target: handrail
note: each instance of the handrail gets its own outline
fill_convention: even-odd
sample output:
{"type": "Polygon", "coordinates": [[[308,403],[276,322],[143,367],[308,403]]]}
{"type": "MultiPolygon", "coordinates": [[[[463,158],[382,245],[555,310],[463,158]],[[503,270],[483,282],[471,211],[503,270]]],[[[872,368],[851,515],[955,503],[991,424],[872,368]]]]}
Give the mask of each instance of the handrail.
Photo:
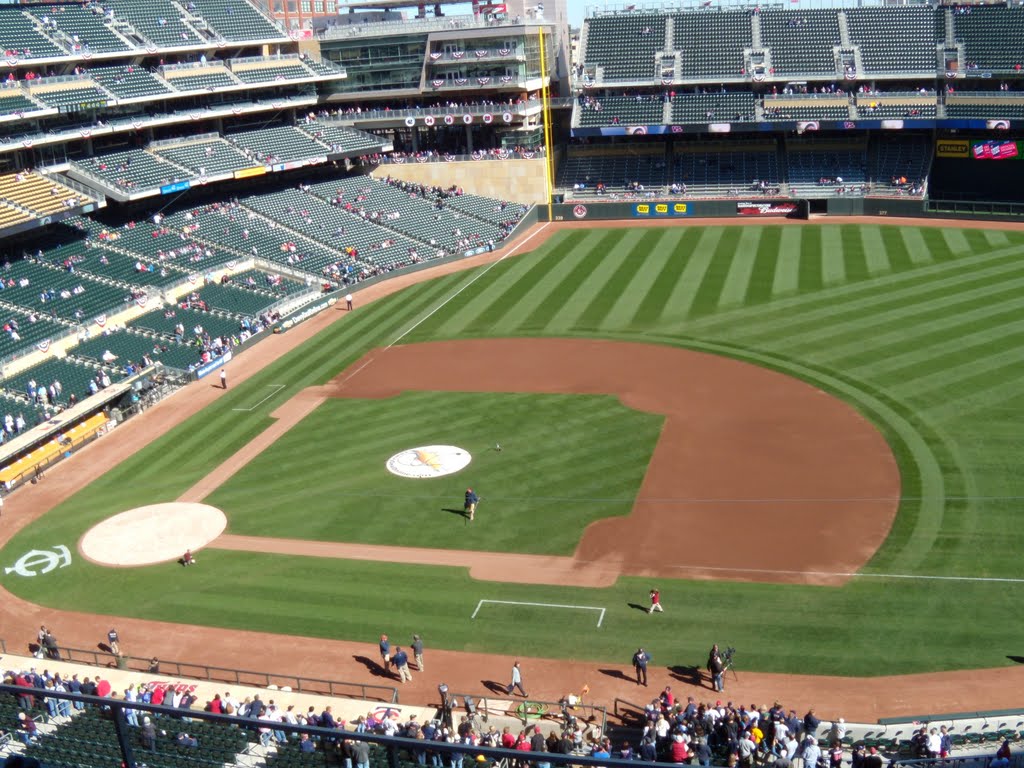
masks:
{"type": "MultiPolygon", "coordinates": [[[[526,699],[514,708],[509,707],[500,709],[505,716],[512,715],[523,721],[524,728],[530,720],[561,719],[567,714],[574,718],[579,710],[591,713],[584,718],[589,722],[597,719],[600,712],[600,729],[603,734],[607,725],[607,710],[604,706],[577,701],[574,705],[564,701],[548,701],[536,699],[526,699]]],[[[489,720],[488,701],[497,697],[485,695],[481,696],[454,692],[448,692],[448,705],[453,709],[465,709],[468,714],[480,712],[485,722],[489,720]]],[[[505,701],[505,697],[496,700],[505,701]]]]}
{"type": "MultiPolygon", "coordinates": [[[[397,704],[399,700],[398,689],[390,686],[320,679],[269,672],[242,670],[187,662],[169,661],[161,659],[159,663],[159,674],[238,685],[251,685],[268,688],[272,685],[280,687],[289,686],[295,691],[320,695],[376,701],[397,704]]],[[[136,659],[126,656],[112,658],[110,653],[91,650],[60,647],[59,651],[62,661],[108,667],[119,663],[124,664],[123,668],[131,671],[146,672],[150,671],[150,662],[145,659],[136,659]]]]}
{"type": "Polygon", "coordinates": [[[391,21],[327,26],[315,31],[317,36],[323,39],[334,39],[385,34],[392,31],[413,32],[458,29],[489,28],[512,26],[522,26],[526,22],[532,24],[552,24],[543,20],[524,20],[518,17],[504,20],[488,20],[484,18],[466,14],[449,16],[441,18],[407,19],[391,21]]]}
{"type": "Polygon", "coordinates": [[[258,56],[238,57],[227,60],[227,64],[233,69],[236,64],[263,63],[267,63],[277,61],[302,61],[301,57],[297,53],[279,54],[264,56],[258,56]]]}

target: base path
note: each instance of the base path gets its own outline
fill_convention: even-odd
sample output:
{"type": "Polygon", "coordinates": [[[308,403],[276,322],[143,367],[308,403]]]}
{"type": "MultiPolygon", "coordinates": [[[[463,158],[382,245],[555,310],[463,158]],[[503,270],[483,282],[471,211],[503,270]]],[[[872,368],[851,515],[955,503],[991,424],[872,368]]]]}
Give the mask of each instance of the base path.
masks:
{"type": "Polygon", "coordinates": [[[274,412],[279,421],[218,467],[214,474],[226,479],[272,441],[265,436],[309,413],[309,403],[324,397],[382,398],[413,390],[450,391],[612,394],[633,409],[665,415],[665,423],[630,516],[605,518],[588,525],[573,557],[554,557],[243,537],[223,536],[211,546],[241,550],[467,567],[480,580],[597,586],[611,586],[619,575],[706,578],[841,585],[870,558],[886,538],[897,511],[900,487],[899,468],[883,436],[851,406],[800,380],[737,360],[665,346],[596,340],[519,338],[433,342],[373,350],[326,386],[307,389],[274,412]],[[474,360],[474,376],[464,375],[464,360],[474,360]]]}
{"type": "MultiPolygon", "coordinates": [[[[9,651],[25,652],[41,624],[49,626],[67,647],[89,648],[104,640],[110,626],[117,626],[125,653],[137,657],[157,657],[231,668],[260,669],[287,674],[375,683],[388,682],[372,674],[362,659],[376,659],[376,637],[362,643],[194,626],[54,609],[29,603],[0,588],[0,626],[9,651]]],[[[739,682],[729,682],[728,697],[736,701],[763,703],[779,700],[801,712],[814,705],[821,717],[845,716],[847,720],[871,721],[879,717],[1019,707],[1024,680],[1024,665],[1007,668],[863,679],[740,672],[739,682]]],[[[220,397],[223,390],[201,379],[56,466],[36,485],[25,486],[6,499],[0,529],[0,545],[112,467],[220,397]]],[[[610,706],[616,697],[642,704],[662,686],[670,684],[678,696],[694,695],[703,700],[718,698],[709,688],[683,681],[664,666],[650,668],[650,689],[643,691],[630,682],[633,673],[629,665],[523,658],[524,678],[536,698],[553,700],[589,681],[592,701],[610,706]]],[[[401,689],[402,702],[437,703],[437,685],[444,681],[454,690],[484,693],[483,681],[505,680],[513,660],[506,656],[431,649],[427,637],[427,670],[401,689]]],[[[234,387],[332,323],[345,320],[347,311],[326,311],[284,334],[265,339],[230,364],[234,387]]],[[[435,266],[369,286],[356,294],[357,309],[412,284],[495,261],[509,253],[505,250],[435,266]]],[[[535,225],[514,247],[521,254],[563,229],[605,227],[732,225],[769,221],[695,220],[678,221],[618,221],[535,225]]],[[[870,223],[894,225],[1023,229],[1014,223],[828,217],[827,223],[870,223]]],[[[776,221],[778,226],[803,226],[798,222],[776,221]]],[[[701,659],[666,662],[702,663],[701,659]]]]}

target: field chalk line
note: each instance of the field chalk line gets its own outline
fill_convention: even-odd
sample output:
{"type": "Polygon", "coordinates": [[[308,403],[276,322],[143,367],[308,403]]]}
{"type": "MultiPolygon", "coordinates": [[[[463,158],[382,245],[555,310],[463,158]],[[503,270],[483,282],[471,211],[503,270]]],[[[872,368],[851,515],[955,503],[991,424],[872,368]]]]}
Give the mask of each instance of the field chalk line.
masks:
{"type": "Polygon", "coordinates": [[[478,603],[470,619],[475,619],[483,604],[487,603],[505,605],[517,605],[535,607],[546,607],[564,609],[589,610],[599,611],[599,616],[596,627],[601,628],[606,611],[606,608],[589,606],[575,605],[553,604],[533,602],[507,601],[501,600],[481,599],[478,603]]]}
{"type": "MultiPolygon", "coordinates": [[[[508,257],[514,254],[521,246],[525,245],[545,229],[550,226],[552,222],[545,222],[535,231],[515,245],[471,279],[471,280],[445,299],[437,306],[394,339],[382,349],[382,353],[393,347],[399,343],[423,323],[443,308],[451,301],[458,296],[508,257]]],[[[342,386],[368,366],[376,359],[375,355],[341,381],[338,386],[342,386]]]]}
{"type": "Polygon", "coordinates": [[[947,581],[989,583],[1024,583],[1024,578],[942,575],[863,572],[840,572],[762,569],[733,567],[701,566],[695,565],[674,565],[670,567],[682,570],[692,570],[713,572],[822,577],[867,578],[917,580],[928,581],[947,581]]]}
{"type": "Polygon", "coordinates": [[[249,412],[254,410],[262,404],[279,393],[281,391],[286,388],[286,385],[274,384],[276,385],[265,385],[269,387],[277,388],[252,406],[247,408],[233,408],[232,411],[249,412]]]}

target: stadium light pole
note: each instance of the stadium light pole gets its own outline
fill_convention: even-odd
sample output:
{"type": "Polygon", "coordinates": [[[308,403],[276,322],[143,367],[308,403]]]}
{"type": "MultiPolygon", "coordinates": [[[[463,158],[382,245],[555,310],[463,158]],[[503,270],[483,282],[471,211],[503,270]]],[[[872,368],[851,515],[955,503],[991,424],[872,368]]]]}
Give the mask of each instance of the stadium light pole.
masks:
{"type": "Polygon", "coordinates": [[[553,155],[551,143],[550,109],[549,98],[549,79],[547,75],[547,69],[545,45],[543,26],[538,26],[538,36],[540,51],[540,69],[541,81],[542,121],[544,138],[545,158],[545,174],[547,205],[547,222],[553,221],[552,200],[554,187],[553,170],[553,155]]]}

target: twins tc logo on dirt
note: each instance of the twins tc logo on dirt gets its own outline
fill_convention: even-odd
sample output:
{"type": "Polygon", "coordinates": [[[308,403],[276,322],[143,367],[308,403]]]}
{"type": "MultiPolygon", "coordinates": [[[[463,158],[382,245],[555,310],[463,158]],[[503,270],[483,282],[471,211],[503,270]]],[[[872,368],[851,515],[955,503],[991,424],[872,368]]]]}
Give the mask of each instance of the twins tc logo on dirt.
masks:
{"type": "Polygon", "coordinates": [[[467,466],[472,459],[471,454],[459,447],[447,445],[432,445],[408,449],[395,454],[387,460],[386,467],[390,473],[403,477],[418,479],[439,477],[455,473],[467,466]]]}

